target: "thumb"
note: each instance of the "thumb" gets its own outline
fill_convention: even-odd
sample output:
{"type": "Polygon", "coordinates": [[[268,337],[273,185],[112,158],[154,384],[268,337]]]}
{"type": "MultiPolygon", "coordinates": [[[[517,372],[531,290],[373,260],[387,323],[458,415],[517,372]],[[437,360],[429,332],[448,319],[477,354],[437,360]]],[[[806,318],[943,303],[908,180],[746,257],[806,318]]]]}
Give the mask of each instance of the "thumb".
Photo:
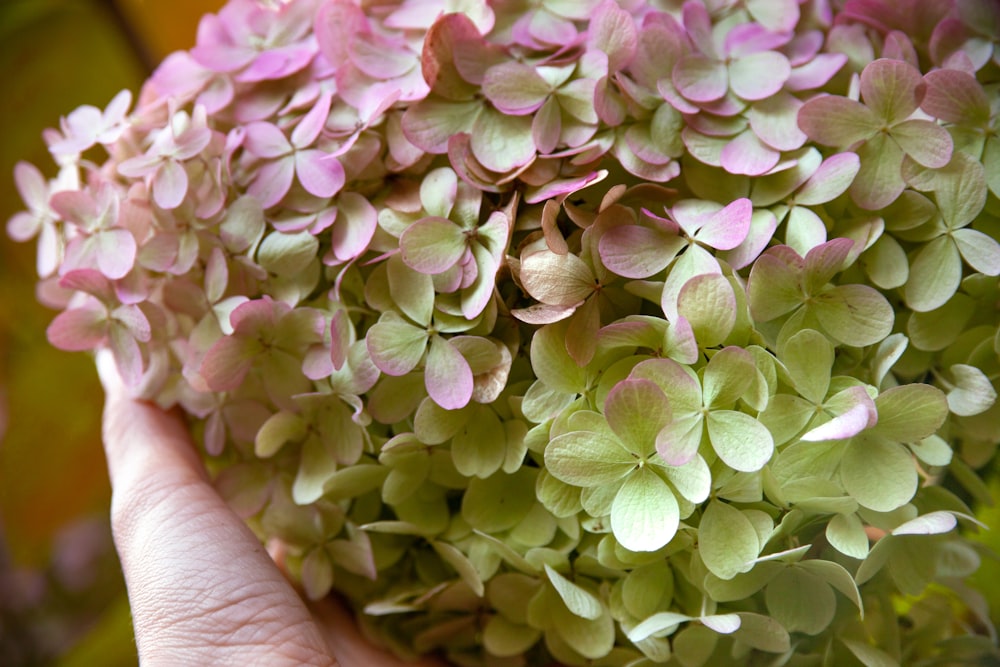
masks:
{"type": "Polygon", "coordinates": [[[182,421],[152,404],[130,398],[108,353],[98,355],[98,370],[107,394],[104,417],[104,440],[112,486],[112,527],[129,593],[140,659],[143,665],[214,664],[283,664],[334,665],[322,634],[300,598],[289,585],[257,539],[211,487],[182,421]]]}

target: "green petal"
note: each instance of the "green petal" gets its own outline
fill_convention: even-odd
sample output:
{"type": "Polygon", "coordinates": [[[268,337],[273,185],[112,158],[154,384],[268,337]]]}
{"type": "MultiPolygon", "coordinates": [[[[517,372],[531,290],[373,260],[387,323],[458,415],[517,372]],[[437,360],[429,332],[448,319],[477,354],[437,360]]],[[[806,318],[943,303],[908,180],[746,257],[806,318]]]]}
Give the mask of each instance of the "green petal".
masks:
{"type": "Polygon", "coordinates": [[[414,419],[413,430],[418,439],[424,444],[433,445],[444,443],[458,433],[470,418],[471,414],[476,408],[471,405],[458,410],[447,410],[437,405],[430,397],[423,399],[417,409],[414,419]]]}
{"type": "Polygon", "coordinates": [[[867,556],[869,549],[869,539],[860,520],[856,514],[838,514],[831,519],[826,528],[826,536],[829,543],[843,554],[856,559],[863,559],[867,556]]]}
{"type": "Polygon", "coordinates": [[[492,655],[502,658],[507,657],[514,658],[527,652],[541,637],[541,631],[526,625],[515,623],[498,614],[490,617],[483,629],[482,639],[484,648],[492,655]]]}
{"type": "Polygon", "coordinates": [[[900,444],[879,438],[854,438],[845,452],[841,465],[840,477],[846,491],[863,506],[879,512],[888,512],[904,505],[912,499],[917,489],[918,478],[911,454],[900,444]]]}
{"type": "Polygon", "coordinates": [[[534,492],[537,469],[523,468],[510,476],[499,472],[485,479],[472,478],[462,499],[461,516],[471,526],[486,533],[496,533],[511,529],[524,519],[536,502],[534,492]]]}
{"type": "Polygon", "coordinates": [[[742,643],[760,650],[773,653],[784,653],[790,650],[791,644],[788,631],[776,620],[765,615],[747,612],[738,612],[741,622],[741,627],[733,636],[742,643]]]}
{"type": "Polygon", "coordinates": [[[740,347],[730,346],[715,353],[705,368],[703,380],[703,404],[710,408],[730,407],[747,392],[754,380],[756,370],[751,354],[740,347]]]}
{"type": "Polygon", "coordinates": [[[888,235],[882,235],[861,257],[860,262],[871,279],[873,284],[882,289],[895,289],[905,284],[909,275],[909,263],[903,248],[896,239],[888,235]]]}
{"type": "Polygon", "coordinates": [[[769,614],[790,632],[801,632],[812,635],[820,634],[830,623],[836,610],[836,600],[834,592],[821,578],[801,568],[792,566],[787,568],[768,584],[765,594],[765,600],[769,614]]]}
{"type": "Polygon", "coordinates": [[[866,667],[899,667],[899,663],[891,656],[882,650],[868,643],[862,641],[851,639],[839,639],[861,663],[866,667]]]}
{"type": "Polygon", "coordinates": [[[553,615],[554,626],[556,634],[574,651],[585,658],[596,661],[610,653],[614,647],[615,637],[615,624],[613,618],[605,611],[599,618],[592,620],[583,618],[570,613],[561,606],[556,606],[553,615]]]}
{"type": "Polygon", "coordinates": [[[466,555],[450,543],[428,540],[431,546],[437,554],[457,572],[463,581],[473,592],[477,597],[483,597],[485,590],[482,580],[475,568],[466,555]]]}
{"type": "Polygon", "coordinates": [[[920,100],[918,89],[922,82],[921,73],[906,61],[883,58],[869,63],[861,73],[860,90],[863,101],[879,118],[888,123],[898,122],[908,117],[918,108],[920,100]]]}
{"type": "Polygon", "coordinates": [[[660,358],[643,361],[634,367],[628,378],[633,379],[644,379],[649,380],[657,384],[669,400],[675,416],[685,413],[700,412],[702,405],[702,391],[698,380],[691,369],[670,359],[664,359],[660,358]]]}
{"type": "Polygon", "coordinates": [[[673,570],[664,560],[659,560],[652,563],[635,568],[625,577],[622,587],[622,602],[628,612],[637,618],[646,618],[660,609],[669,605],[673,597],[674,583],[673,570]]]}
{"type": "Polygon", "coordinates": [[[629,451],[642,459],[646,458],[654,452],[657,433],[670,421],[671,411],[667,398],[656,384],[648,380],[638,379],[626,379],[615,385],[606,397],[604,407],[605,416],[610,427],[629,451]]]}
{"type": "Polygon", "coordinates": [[[935,433],[947,417],[948,411],[948,400],[940,390],[929,385],[914,383],[894,387],[881,393],[875,400],[879,420],[873,431],[881,436],[897,442],[917,442],[935,433]]]}
{"type": "Polygon", "coordinates": [[[771,398],[766,410],[758,416],[759,421],[766,426],[771,433],[776,445],[782,445],[790,440],[801,431],[815,414],[815,406],[797,395],[787,394],[777,394],[771,398]]]}
{"type": "Polygon", "coordinates": [[[284,411],[279,411],[267,419],[257,432],[255,442],[255,455],[261,458],[267,458],[274,455],[288,442],[298,442],[305,437],[307,430],[307,425],[300,415],[284,411]]]}
{"type": "Polygon", "coordinates": [[[571,613],[582,618],[592,620],[598,619],[604,612],[604,607],[596,596],[563,576],[546,563],[544,570],[551,584],[571,613]]]}
{"type": "Polygon", "coordinates": [[[923,246],[912,261],[909,276],[904,292],[907,305],[915,311],[924,312],[936,309],[945,304],[955,293],[959,286],[962,275],[962,262],[959,251],[953,239],[948,236],[940,236],[923,246]]]}
{"type": "Polygon", "coordinates": [[[863,618],[863,605],[858,585],[851,574],[841,565],[834,561],[819,559],[808,559],[799,562],[796,567],[810,572],[822,578],[825,582],[845,596],[856,606],[863,618]]]}
{"type": "Polygon", "coordinates": [[[806,329],[789,338],[781,352],[781,358],[791,378],[793,385],[800,395],[815,404],[821,404],[828,391],[834,358],[834,348],[826,337],[814,330],[806,329]]]}
{"type": "Polygon", "coordinates": [[[453,437],[451,446],[452,458],[456,469],[464,476],[486,477],[499,470],[505,459],[507,444],[503,425],[493,410],[487,407],[479,407],[458,433],[453,437]]]}
{"type": "Polygon", "coordinates": [[[257,261],[260,266],[269,272],[280,276],[292,275],[303,270],[317,255],[319,243],[316,237],[307,231],[292,234],[275,231],[268,235],[259,246],[257,253],[257,261]]]}
{"type": "Polygon", "coordinates": [[[861,347],[880,342],[891,333],[895,315],[891,305],[879,292],[865,285],[840,285],[815,296],[813,303],[813,311],[824,329],[837,340],[849,345],[861,347]]]}
{"type": "Polygon", "coordinates": [[[696,456],[702,440],[703,433],[704,416],[699,412],[676,417],[657,434],[656,445],[657,452],[665,463],[672,466],[680,466],[688,463],[696,456]]]}
{"type": "Polygon", "coordinates": [[[336,460],[323,445],[317,436],[312,436],[307,439],[302,448],[300,455],[300,464],[292,488],[292,495],[295,502],[301,505],[312,503],[322,497],[325,484],[337,472],[338,466],[336,460]]]}
{"type": "Polygon", "coordinates": [[[441,217],[426,217],[411,225],[405,230],[399,240],[402,260],[410,268],[425,274],[433,274],[442,273],[460,260],[468,247],[468,240],[463,230],[452,221],[441,217]]]}
{"type": "Polygon", "coordinates": [[[856,150],[862,163],[857,176],[849,189],[850,194],[855,203],[862,208],[869,210],[876,210],[884,208],[896,200],[905,187],[901,172],[904,153],[897,143],[884,134],[876,134],[856,150]]]}
{"type": "Polygon", "coordinates": [[[521,262],[520,277],[524,289],[534,298],[543,303],[553,305],[572,306],[580,303],[593,293],[596,285],[595,278],[589,266],[579,257],[571,253],[560,255],[547,249],[524,257],[521,262]]]}
{"type": "Polygon", "coordinates": [[[680,316],[687,318],[694,332],[695,337],[701,347],[707,348],[719,345],[728,337],[736,322],[736,299],[729,281],[721,274],[702,274],[692,278],[685,283],[679,292],[677,304],[677,311],[680,316]]]}
{"type": "Polygon", "coordinates": [[[749,519],[739,510],[723,502],[714,500],[709,503],[702,516],[701,522],[698,527],[698,538],[701,557],[709,571],[722,579],[730,579],[740,573],[750,569],[750,563],[759,555],[760,547],[757,533],[749,519]]]}
{"type": "Polygon", "coordinates": [[[693,620],[692,617],[676,612],[659,612],[647,618],[632,628],[628,633],[629,640],[635,642],[640,641],[648,637],[669,631],[671,628],[675,628],[682,623],[693,620]]]}
{"type": "Polygon", "coordinates": [[[597,486],[619,480],[629,473],[636,465],[638,461],[618,442],[596,433],[585,431],[574,431],[554,438],[545,449],[544,459],[546,467],[553,476],[569,484],[577,486],[597,486]]]}
{"type": "Polygon", "coordinates": [[[644,467],[629,475],[613,501],[611,513],[611,527],[616,539],[628,550],[638,552],[655,551],[666,545],[675,536],[679,522],[679,508],[672,492],[663,480],[652,471],[644,467]]]}
{"type": "Polygon", "coordinates": [[[587,386],[585,370],[577,365],[566,349],[565,340],[567,333],[567,325],[563,323],[544,325],[535,332],[531,339],[530,356],[531,366],[539,380],[551,389],[571,394],[583,393],[587,386]]]}
{"type": "Polygon", "coordinates": [[[748,279],[747,290],[751,312],[757,322],[767,322],[782,316],[798,307],[802,302],[803,298],[801,282],[801,263],[797,266],[786,260],[785,253],[780,256],[775,253],[769,252],[762,255],[754,262],[748,279]]]}
{"type": "Polygon", "coordinates": [[[419,325],[428,325],[431,321],[434,305],[434,290],[432,278],[428,275],[416,271],[408,267],[399,256],[392,256],[387,263],[387,274],[390,293],[395,304],[406,315],[419,325]]]}
{"type": "Polygon", "coordinates": [[[733,469],[744,472],[753,472],[761,469],[770,459],[774,451],[773,439],[767,428],[757,420],[742,412],[724,410],[708,412],[707,421],[708,432],[714,449],[721,459],[733,469]]]}
{"type": "Polygon", "coordinates": [[[712,478],[710,469],[702,456],[697,455],[687,463],[679,466],[662,465],[660,468],[670,482],[683,498],[692,503],[698,504],[704,502],[711,492],[712,478]]]}

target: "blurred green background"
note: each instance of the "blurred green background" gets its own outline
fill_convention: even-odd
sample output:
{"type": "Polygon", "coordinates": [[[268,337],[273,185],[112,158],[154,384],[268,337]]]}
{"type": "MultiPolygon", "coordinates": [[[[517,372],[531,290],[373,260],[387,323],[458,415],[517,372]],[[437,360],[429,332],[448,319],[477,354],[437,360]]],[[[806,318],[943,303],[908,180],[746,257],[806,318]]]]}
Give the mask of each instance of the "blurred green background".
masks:
{"type": "MultiPolygon", "coordinates": [[[[100,441],[101,391],[89,357],[52,350],[45,338],[45,329],[54,314],[35,302],[35,244],[15,244],[0,231],[0,665],[135,665],[136,659],[125,592],[111,540],[107,516],[110,493],[100,441]]],[[[0,224],[23,207],[11,176],[18,160],[27,160],[51,176],[56,171],[40,134],[45,128],[58,126],[59,118],[83,103],[103,107],[123,87],[136,91],[156,63],[169,52],[193,45],[198,17],[222,6],[219,0],[0,0],[0,77],[5,92],[0,109],[0,224]]]]}
{"type": "MultiPolygon", "coordinates": [[[[136,664],[128,607],[108,524],[109,487],[100,442],[101,391],[88,356],[51,349],[43,332],[54,314],[35,302],[34,244],[14,244],[0,231],[0,665],[116,666],[136,664]]],[[[11,177],[17,160],[28,160],[51,176],[55,170],[40,134],[44,128],[58,126],[59,118],[83,103],[103,107],[122,87],[136,91],[156,63],[171,51],[192,45],[199,16],[221,7],[221,0],[0,0],[0,76],[5,94],[0,113],[0,223],[23,207],[11,177]]],[[[992,600],[994,621],[1000,620],[1000,563],[987,560],[975,580],[992,600]]],[[[983,508],[979,515],[992,526],[1000,528],[1000,510],[983,508]]],[[[980,536],[995,548],[1000,547],[1000,529],[980,536]]],[[[995,478],[991,487],[996,498],[1000,487],[995,478]]]]}

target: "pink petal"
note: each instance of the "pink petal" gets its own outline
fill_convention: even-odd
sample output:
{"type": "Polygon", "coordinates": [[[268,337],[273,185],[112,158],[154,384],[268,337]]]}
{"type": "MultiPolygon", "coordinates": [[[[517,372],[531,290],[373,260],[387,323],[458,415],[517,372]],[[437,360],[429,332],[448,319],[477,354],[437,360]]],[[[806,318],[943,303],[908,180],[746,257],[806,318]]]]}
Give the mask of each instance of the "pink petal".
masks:
{"type": "Polygon", "coordinates": [[[765,174],[777,165],[781,153],[765,145],[751,130],[745,130],[723,147],[720,157],[722,167],[730,173],[754,176],[765,174]]]}
{"type": "Polygon", "coordinates": [[[781,89],[791,72],[791,68],[787,59],[784,55],[773,51],[764,51],[743,56],[732,61],[729,66],[729,86],[736,95],[747,100],[761,100],[774,94],[781,89]]]}
{"type": "Polygon", "coordinates": [[[263,158],[276,158],[290,153],[293,149],[291,144],[280,129],[270,123],[264,122],[254,122],[247,125],[245,129],[244,148],[256,156],[263,158]]]}
{"type": "Polygon", "coordinates": [[[864,387],[856,386],[843,391],[830,400],[844,403],[849,402],[853,404],[844,412],[835,416],[829,421],[803,434],[800,439],[809,442],[813,442],[842,439],[851,437],[872,426],[877,422],[877,411],[874,403],[864,387]]]}
{"type": "MultiPolygon", "coordinates": [[[[729,58],[740,58],[750,55],[774,50],[783,46],[791,40],[791,34],[771,31],[759,23],[748,22],[734,26],[726,35],[724,46],[724,51],[729,58]]],[[[765,0],[769,2],[774,2],[774,0],[765,0]]]]}
{"type": "Polygon", "coordinates": [[[910,116],[919,106],[918,86],[923,82],[920,72],[907,62],[882,58],[869,63],[861,73],[860,90],[863,101],[875,114],[878,118],[890,123],[898,122],[910,116]]]}
{"type": "Polygon", "coordinates": [[[881,127],[881,122],[872,110],[856,101],[840,96],[825,95],[808,100],[800,109],[798,115],[798,125],[810,138],[819,143],[830,146],[846,148],[875,134],[881,127]]]}
{"type": "Polygon", "coordinates": [[[566,306],[561,306],[539,303],[526,308],[512,309],[511,314],[517,319],[528,324],[537,325],[542,325],[557,322],[570,317],[576,309],[576,305],[566,306]]]}
{"type": "Polygon", "coordinates": [[[804,290],[810,294],[814,294],[829,282],[836,274],[842,270],[854,244],[852,240],[845,238],[837,238],[820,245],[810,250],[805,257],[804,276],[804,290]]]}
{"type": "Polygon", "coordinates": [[[834,199],[844,193],[853,181],[860,168],[860,161],[855,153],[846,152],[836,154],[826,159],[817,169],[795,195],[795,204],[811,206],[825,203],[834,199]]]}
{"type": "Polygon", "coordinates": [[[88,229],[98,214],[97,204],[91,195],[86,191],[68,190],[54,193],[51,197],[49,203],[53,210],[62,218],[84,228],[88,229]]]}
{"type": "Polygon", "coordinates": [[[947,122],[965,125],[981,125],[988,122],[990,114],[989,101],[980,83],[970,74],[955,70],[938,70],[923,76],[927,86],[926,93],[921,103],[921,108],[930,115],[947,122]]]}
{"type": "Polygon", "coordinates": [[[633,17],[611,0],[605,0],[592,14],[588,32],[587,47],[604,52],[608,57],[608,72],[617,72],[629,64],[634,57],[637,49],[638,31],[633,17]]]}
{"type": "Polygon", "coordinates": [[[754,104],[748,113],[751,130],[766,144],[779,151],[790,151],[801,147],[808,138],[799,128],[797,124],[798,112],[803,103],[788,93],[780,92],[775,95],[754,104]]]}
{"type": "Polygon", "coordinates": [[[800,20],[799,0],[747,0],[746,7],[755,20],[769,30],[777,32],[792,32],[800,20]]]}
{"type": "Polygon", "coordinates": [[[104,341],[108,331],[109,325],[107,312],[100,304],[92,303],[86,306],[65,311],[59,314],[49,325],[46,332],[47,340],[56,348],[67,351],[78,351],[94,349],[104,341]]]}
{"type": "Polygon", "coordinates": [[[135,262],[137,249],[135,239],[129,230],[117,228],[101,231],[95,235],[97,265],[101,272],[110,279],[115,280],[122,278],[131,270],[135,262]]]}
{"type": "Polygon", "coordinates": [[[497,109],[505,113],[516,115],[528,114],[538,110],[552,92],[550,86],[533,68],[518,62],[509,62],[487,69],[483,83],[483,93],[497,109]]]}
{"type": "Polygon", "coordinates": [[[39,232],[42,226],[38,218],[32,214],[25,211],[16,213],[8,220],[6,229],[9,236],[14,240],[20,242],[28,241],[35,237],[39,232]]]}
{"type": "Polygon", "coordinates": [[[431,336],[425,371],[425,386],[430,396],[438,405],[447,410],[459,409],[467,405],[471,398],[474,386],[474,378],[468,362],[454,346],[440,336],[431,336]]]}
{"type": "Polygon", "coordinates": [[[225,336],[214,343],[206,354],[200,366],[199,373],[212,391],[229,391],[238,388],[258,357],[263,351],[263,347],[257,340],[238,336],[225,336]]]}
{"type": "Polygon", "coordinates": [[[403,45],[399,44],[394,44],[387,39],[373,34],[362,33],[354,36],[348,42],[348,53],[350,60],[359,70],[376,79],[386,80],[403,76],[408,72],[417,68],[420,63],[420,56],[403,45]]]}
{"type": "Polygon", "coordinates": [[[149,174],[154,172],[159,166],[163,162],[164,158],[158,155],[141,155],[126,160],[117,165],[117,170],[119,174],[128,178],[142,178],[149,174]]]}
{"type": "Polygon", "coordinates": [[[687,99],[696,102],[706,102],[718,99],[724,96],[729,86],[729,74],[724,64],[716,60],[702,56],[694,55],[688,55],[677,62],[672,71],[672,81],[677,90],[687,99]]]}
{"type": "Polygon", "coordinates": [[[21,161],[15,166],[14,175],[17,189],[25,205],[34,210],[44,210],[48,205],[49,194],[47,184],[44,177],[36,167],[28,162],[21,161]]]}
{"type": "Polygon", "coordinates": [[[951,159],[953,150],[953,142],[951,136],[947,130],[931,121],[920,119],[910,119],[893,126],[889,133],[903,151],[921,165],[931,168],[941,168],[948,164],[951,159]]]}
{"type": "Polygon", "coordinates": [[[825,85],[848,61],[847,55],[842,53],[825,53],[816,55],[812,60],[799,66],[793,67],[785,84],[785,89],[794,92],[817,89],[825,85]]]}
{"type": "Polygon", "coordinates": [[[92,269],[81,269],[68,272],[59,279],[59,286],[65,289],[85,292],[94,296],[105,303],[114,300],[114,291],[110,282],[103,274],[92,269]]]}
{"type": "Polygon", "coordinates": [[[289,76],[305,68],[313,58],[316,52],[313,46],[301,44],[293,44],[282,47],[270,49],[259,54],[248,67],[235,76],[235,81],[242,83],[251,83],[279,79],[289,76]]]}
{"type": "Polygon", "coordinates": [[[109,346],[120,376],[127,386],[135,387],[141,382],[143,371],[143,361],[141,351],[137,342],[124,327],[112,325],[109,329],[109,346]]]}
{"type": "Polygon", "coordinates": [[[753,209],[751,201],[745,197],[732,202],[716,213],[695,233],[695,239],[718,250],[731,250],[741,244],[745,239],[749,230],[753,209]]]}
{"type": "Polygon", "coordinates": [[[291,134],[291,144],[299,149],[312,145],[323,129],[330,112],[332,97],[331,93],[324,93],[319,100],[299,122],[291,134]]]}
{"type": "Polygon", "coordinates": [[[159,207],[168,210],[176,208],[183,202],[188,190],[188,178],[187,173],[183,165],[172,159],[166,159],[161,165],[153,177],[153,199],[159,207]]]}
{"type": "Polygon", "coordinates": [[[402,128],[406,138],[420,149],[430,153],[439,154],[447,152],[449,140],[455,135],[469,132],[476,120],[483,110],[483,103],[478,101],[464,102],[452,102],[439,98],[429,97],[428,99],[408,108],[402,117],[402,128]]]}
{"type": "Polygon", "coordinates": [[[238,306],[230,313],[229,322],[235,332],[241,336],[250,337],[255,337],[263,331],[273,328],[279,317],[289,311],[290,307],[282,302],[276,302],[267,297],[245,301],[238,306]]]}
{"type": "Polygon", "coordinates": [[[331,197],[339,191],[344,185],[346,178],[343,166],[337,158],[327,154],[320,150],[306,150],[295,152],[295,170],[299,181],[308,192],[318,197],[331,197]]]}
{"type": "Polygon", "coordinates": [[[750,265],[769,244],[777,227],[777,219],[771,211],[763,209],[752,213],[750,224],[746,237],[738,246],[729,251],[723,252],[717,255],[735,269],[738,270],[750,265]]]}
{"type": "Polygon", "coordinates": [[[133,338],[140,342],[149,342],[152,332],[149,320],[140,308],[133,304],[117,307],[112,314],[112,319],[125,328],[133,338]]]}
{"type": "Polygon", "coordinates": [[[682,16],[684,28],[697,50],[709,57],[718,55],[715,51],[715,47],[713,38],[711,18],[706,7],[700,2],[684,2],[682,9],[682,16]]]}
{"type": "Polygon", "coordinates": [[[547,154],[553,152],[559,144],[559,140],[562,133],[562,110],[554,97],[549,97],[535,113],[532,122],[532,138],[540,154],[547,154]]]}
{"type": "Polygon", "coordinates": [[[248,194],[256,198],[265,209],[277,204],[285,195],[291,186],[295,173],[297,159],[293,156],[287,156],[264,164],[258,169],[256,177],[247,190],[248,194]]]}
{"type": "Polygon", "coordinates": [[[331,231],[331,250],[339,261],[347,261],[361,255],[371,242],[377,227],[377,211],[367,198],[357,192],[343,192],[338,196],[337,218],[331,231]]]}

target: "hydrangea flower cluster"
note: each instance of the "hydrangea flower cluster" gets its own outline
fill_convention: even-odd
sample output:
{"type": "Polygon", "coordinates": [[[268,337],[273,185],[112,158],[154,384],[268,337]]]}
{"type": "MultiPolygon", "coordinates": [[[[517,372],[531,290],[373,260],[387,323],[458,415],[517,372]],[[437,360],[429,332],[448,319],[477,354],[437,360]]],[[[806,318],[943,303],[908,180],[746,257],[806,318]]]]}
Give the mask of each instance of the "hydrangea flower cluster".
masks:
{"type": "Polygon", "coordinates": [[[7,224],[13,238],[38,240],[40,296],[61,311],[47,331],[52,344],[69,351],[109,348],[134,394],[186,412],[220,490],[263,539],[282,544],[290,569],[313,599],[337,589],[354,604],[364,625],[403,656],[438,651],[458,665],[630,665],[862,664],[871,667],[988,653],[995,638],[980,594],[962,584],[981,554],[955,527],[975,528],[967,502],[990,495],[975,471],[991,460],[1000,441],[1000,46],[1000,9],[988,0],[389,0],[235,0],[201,22],[195,48],[166,58],[134,102],[123,92],[104,109],[83,106],[45,136],[60,171],[53,180],[25,162],[14,173],[27,208],[7,224]]]}

